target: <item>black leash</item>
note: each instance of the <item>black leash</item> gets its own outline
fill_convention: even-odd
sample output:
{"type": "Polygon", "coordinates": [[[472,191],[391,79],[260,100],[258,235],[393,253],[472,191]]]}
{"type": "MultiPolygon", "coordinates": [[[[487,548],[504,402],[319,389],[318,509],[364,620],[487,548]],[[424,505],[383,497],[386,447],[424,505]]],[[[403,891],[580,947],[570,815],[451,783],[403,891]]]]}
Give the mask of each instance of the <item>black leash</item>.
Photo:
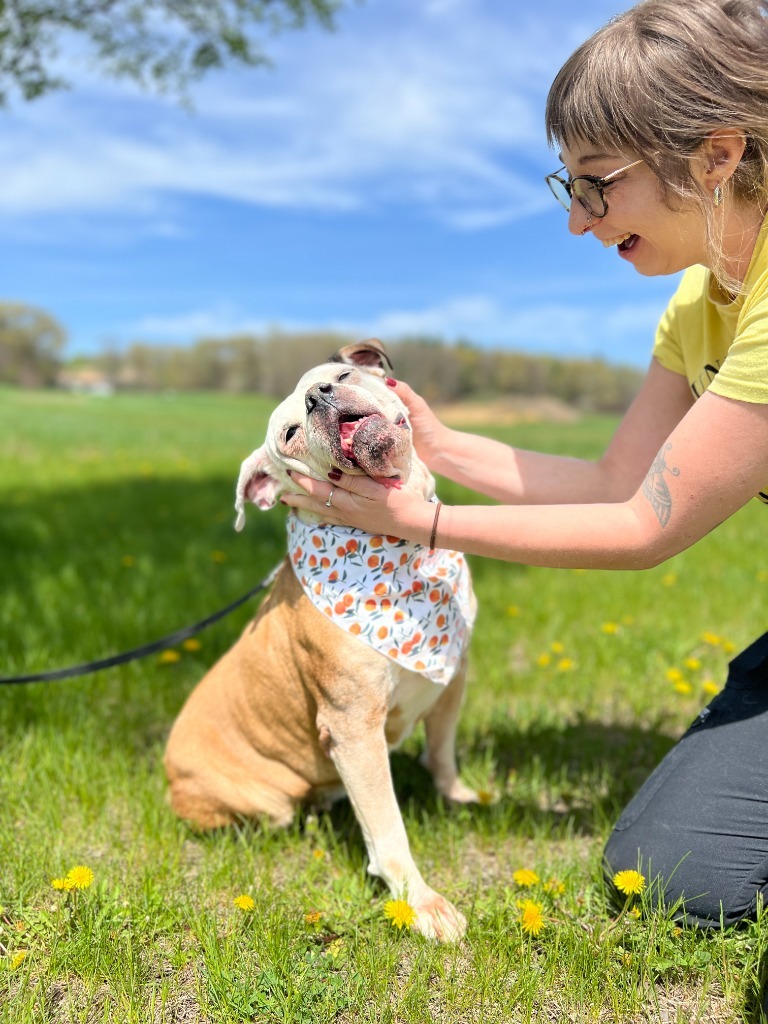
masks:
{"type": "Polygon", "coordinates": [[[181,629],[161,639],[123,653],[68,668],[19,676],[0,677],[0,685],[19,684],[54,681],[93,673],[100,670],[129,662],[175,645],[196,634],[233,611],[252,597],[270,586],[282,565],[282,560],[260,583],[229,605],[195,624],[181,629]]]}

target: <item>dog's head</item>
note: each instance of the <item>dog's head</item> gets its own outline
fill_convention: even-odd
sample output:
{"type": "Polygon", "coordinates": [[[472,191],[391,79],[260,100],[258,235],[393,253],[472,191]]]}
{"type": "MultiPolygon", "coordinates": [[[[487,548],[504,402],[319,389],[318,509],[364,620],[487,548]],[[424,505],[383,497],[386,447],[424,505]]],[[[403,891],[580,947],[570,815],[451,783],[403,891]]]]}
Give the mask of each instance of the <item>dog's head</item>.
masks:
{"type": "Polygon", "coordinates": [[[245,502],[250,501],[262,509],[272,508],[283,491],[301,492],[288,475],[289,468],[327,482],[329,470],[336,469],[351,475],[366,475],[394,486],[417,487],[428,497],[435,487],[431,475],[414,453],[406,408],[384,380],[392,368],[384,346],[376,338],[341,349],[326,362],[302,375],[294,391],[275,409],[270,418],[265,443],[243,462],[238,482],[235,508],[237,512],[236,529],[243,529],[245,502]]]}

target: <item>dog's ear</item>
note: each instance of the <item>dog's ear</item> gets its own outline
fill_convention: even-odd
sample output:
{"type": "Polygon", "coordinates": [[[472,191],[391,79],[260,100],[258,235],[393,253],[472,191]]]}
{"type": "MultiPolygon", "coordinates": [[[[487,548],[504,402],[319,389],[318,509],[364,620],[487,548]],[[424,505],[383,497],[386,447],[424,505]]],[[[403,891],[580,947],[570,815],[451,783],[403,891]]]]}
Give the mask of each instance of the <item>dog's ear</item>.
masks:
{"type": "Polygon", "coordinates": [[[242,463],[237,484],[235,508],[237,514],[235,530],[242,531],[245,521],[245,502],[250,501],[263,510],[271,509],[275,504],[278,496],[283,487],[283,482],[275,473],[276,468],[267,450],[265,444],[255,451],[242,463]]]}
{"type": "Polygon", "coordinates": [[[372,338],[365,341],[344,346],[329,358],[328,362],[341,362],[380,371],[385,374],[393,372],[393,367],[383,343],[378,339],[372,338]]]}

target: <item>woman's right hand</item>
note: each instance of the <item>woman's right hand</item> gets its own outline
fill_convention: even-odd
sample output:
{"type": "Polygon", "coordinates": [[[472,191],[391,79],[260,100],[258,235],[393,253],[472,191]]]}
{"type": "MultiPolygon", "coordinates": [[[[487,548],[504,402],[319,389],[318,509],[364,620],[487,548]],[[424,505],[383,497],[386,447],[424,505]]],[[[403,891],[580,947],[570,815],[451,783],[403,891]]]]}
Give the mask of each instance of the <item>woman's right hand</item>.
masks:
{"type": "Polygon", "coordinates": [[[413,441],[416,452],[430,470],[434,469],[434,461],[445,453],[450,430],[439,420],[425,400],[403,381],[395,381],[390,385],[390,377],[387,382],[406,406],[413,434],[413,441]]]}

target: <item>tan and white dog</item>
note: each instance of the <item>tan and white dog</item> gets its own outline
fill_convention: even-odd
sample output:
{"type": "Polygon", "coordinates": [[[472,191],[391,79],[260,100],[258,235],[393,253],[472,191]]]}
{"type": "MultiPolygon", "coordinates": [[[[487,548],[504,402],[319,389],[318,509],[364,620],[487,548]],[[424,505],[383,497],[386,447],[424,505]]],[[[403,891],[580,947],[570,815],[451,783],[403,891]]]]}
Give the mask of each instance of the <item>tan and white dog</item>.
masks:
{"type": "MultiPolygon", "coordinates": [[[[392,783],[388,755],[423,719],[426,737],[425,763],[440,794],[453,801],[473,802],[478,796],[458,779],[453,745],[464,685],[467,649],[475,608],[468,571],[462,555],[322,523],[316,515],[291,513],[288,518],[290,552],[256,618],[190,695],[171,731],[165,757],[172,808],[179,815],[201,829],[222,826],[242,817],[268,816],[275,824],[288,825],[299,802],[326,804],[346,793],[353,806],[367,846],[370,873],[381,877],[396,898],[405,898],[416,912],[416,930],[447,942],[461,937],[467,924],[461,912],[426,884],[413,859],[392,783]]],[[[298,489],[288,474],[289,468],[325,481],[330,469],[367,475],[434,497],[434,479],[413,450],[406,408],[384,381],[390,363],[380,342],[374,340],[343,349],[333,360],[304,374],[294,392],[271,414],[265,443],[244,461],[237,487],[237,529],[242,527],[246,500],[263,509],[272,508],[281,492],[298,489]]]]}

